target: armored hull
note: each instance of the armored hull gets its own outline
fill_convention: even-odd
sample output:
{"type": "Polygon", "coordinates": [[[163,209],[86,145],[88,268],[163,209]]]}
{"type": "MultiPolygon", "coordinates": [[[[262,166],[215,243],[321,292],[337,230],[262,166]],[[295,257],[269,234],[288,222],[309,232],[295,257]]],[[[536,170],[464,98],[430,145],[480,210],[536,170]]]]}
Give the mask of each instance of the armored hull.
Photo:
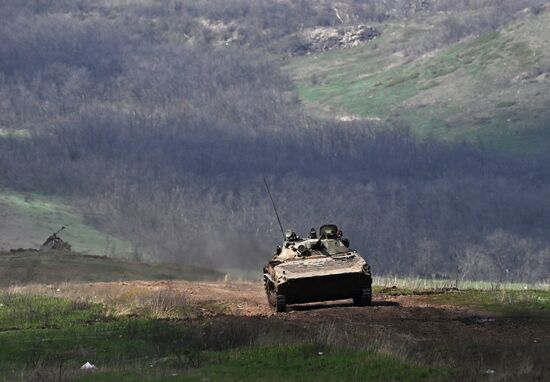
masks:
{"type": "Polygon", "coordinates": [[[355,251],[348,248],[348,240],[335,238],[326,235],[319,238],[305,239],[296,239],[284,242],[283,247],[279,248],[274,257],[264,268],[264,283],[269,304],[279,312],[286,311],[286,304],[292,304],[347,299],[353,299],[355,305],[362,306],[371,304],[371,292],[372,278],[370,268],[366,261],[355,251]]]}

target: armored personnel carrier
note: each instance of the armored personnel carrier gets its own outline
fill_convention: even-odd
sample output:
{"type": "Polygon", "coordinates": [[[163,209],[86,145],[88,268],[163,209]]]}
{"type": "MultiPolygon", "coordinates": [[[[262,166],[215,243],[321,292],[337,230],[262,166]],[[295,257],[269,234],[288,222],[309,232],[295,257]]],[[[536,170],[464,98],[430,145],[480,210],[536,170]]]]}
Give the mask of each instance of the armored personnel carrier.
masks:
{"type": "Polygon", "coordinates": [[[301,238],[289,229],[284,233],[285,239],[282,246],[278,247],[272,259],[264,267],[264,284],[269,304],[278,312],[285,312],[288,304],[292,304],[345,299],[352,298],[355,306],[364,306],[371,305],[372,297],[372,279],[370,266],[356,251],[349,248],[349,240],[342,237],[342,232],[334,223],[320,226],[319,237],[313,227],[307,238],[301,238]]]}

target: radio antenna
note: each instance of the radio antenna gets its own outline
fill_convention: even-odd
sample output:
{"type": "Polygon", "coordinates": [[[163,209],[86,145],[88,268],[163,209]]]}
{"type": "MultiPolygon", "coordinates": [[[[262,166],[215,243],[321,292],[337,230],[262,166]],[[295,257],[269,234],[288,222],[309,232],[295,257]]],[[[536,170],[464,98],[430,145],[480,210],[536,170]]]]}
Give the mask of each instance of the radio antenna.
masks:
{"type": "Polygon", "coordinates": [[[266,189],[271,200],[276,217],[282,234],[283,236],[283,241],[285,238],[284,232],[279,215],[277,211],[276,205],[273,198],[269,188],[269,186],[265,177],[263,178],[266,188],[266,189]]]}

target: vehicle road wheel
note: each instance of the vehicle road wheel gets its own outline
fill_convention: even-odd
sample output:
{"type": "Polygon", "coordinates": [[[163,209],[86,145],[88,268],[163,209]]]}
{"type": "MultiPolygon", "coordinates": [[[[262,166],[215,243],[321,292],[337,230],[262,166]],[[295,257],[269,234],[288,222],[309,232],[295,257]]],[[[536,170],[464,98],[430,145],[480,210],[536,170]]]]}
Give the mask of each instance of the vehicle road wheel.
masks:
{"type": "Polygon", "coordinates": [[[354,305],[357,306],[371,306],[372,304],[372,293],[371,289],[366,289],[366,288],[361,290],[360,294],[353,298],[354,305]]]}
{"type": "Polygon", "coordinates": [[[286,312],[287,305],[286,302],[286,297],[283,295],[277,295],[276,307],[276,311],[279,312],[286,312]]]}

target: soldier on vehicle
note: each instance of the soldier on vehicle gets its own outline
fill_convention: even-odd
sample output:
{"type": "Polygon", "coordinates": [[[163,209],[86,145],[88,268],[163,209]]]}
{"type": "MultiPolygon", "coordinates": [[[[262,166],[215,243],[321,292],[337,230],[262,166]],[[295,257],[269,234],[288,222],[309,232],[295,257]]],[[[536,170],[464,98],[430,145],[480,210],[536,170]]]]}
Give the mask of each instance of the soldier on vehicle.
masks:
{"type": "Polygon", "coordinates": [[[316,230],[315,228],[311,228],[309,234],[309,239],[317,239],[317,235],[316,230]]]}
{"type": "Polygon", "coordinates": [[[285,233],[285,236],[286,240],[290,242],[302,240],[301,239],[293,230],[288,229],[285,233]]]}

